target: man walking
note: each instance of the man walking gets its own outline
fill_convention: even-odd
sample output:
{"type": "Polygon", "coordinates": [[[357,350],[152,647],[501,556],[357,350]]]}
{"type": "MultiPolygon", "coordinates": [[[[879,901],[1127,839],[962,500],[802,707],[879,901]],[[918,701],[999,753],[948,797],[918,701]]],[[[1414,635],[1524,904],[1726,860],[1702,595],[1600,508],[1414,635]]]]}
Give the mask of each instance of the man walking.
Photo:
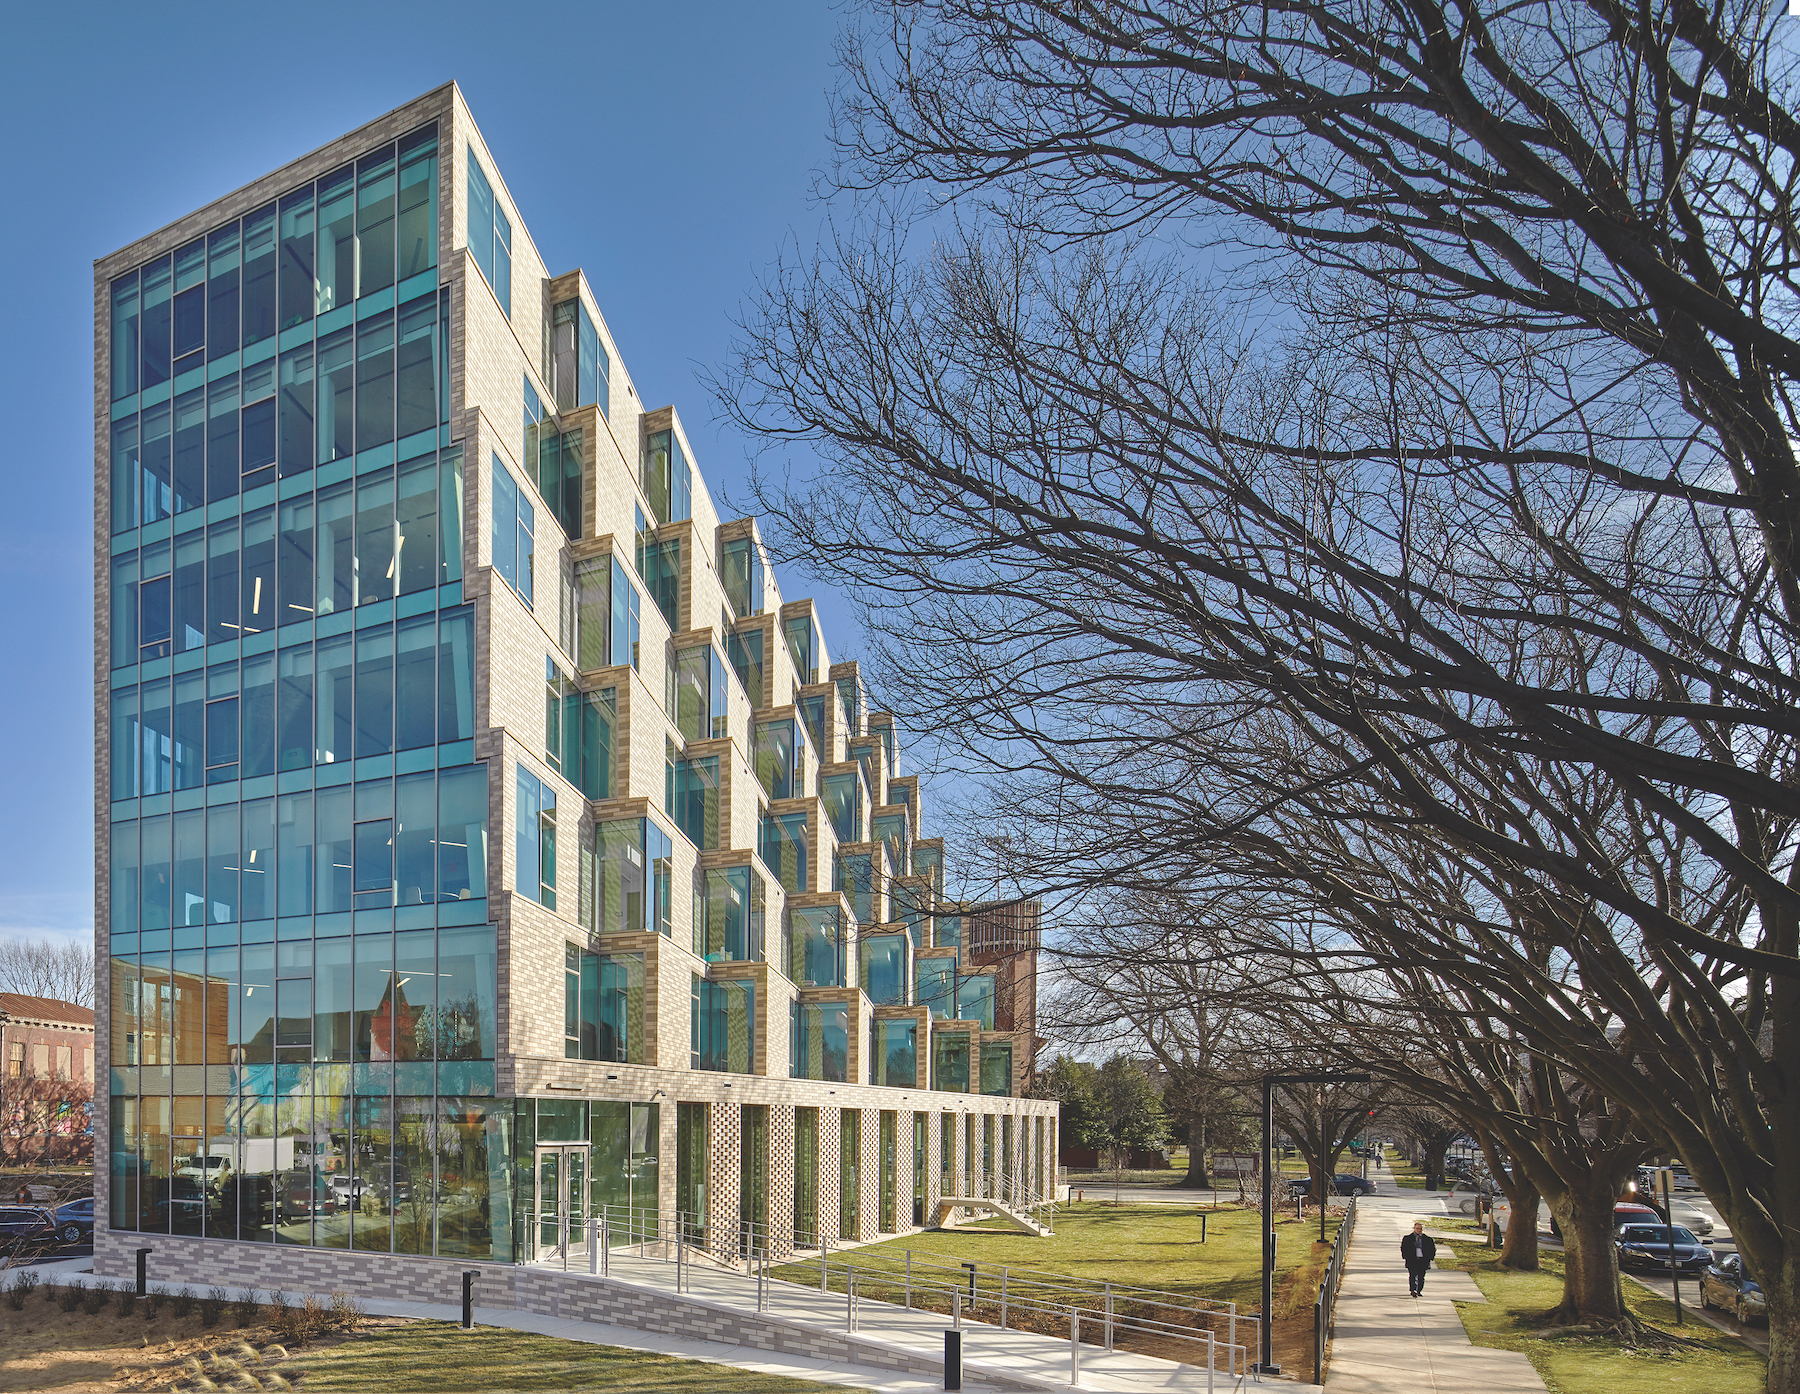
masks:
{"type": "Polygon", "coordinates": [[[1421,1295],[1425,1275],[1434,1262],[1436,1251],[1435,1241],[1425,1233],[1422,1221],[1415,1221],[1411,1232],[1401,1240],[1401,1252],[1409,1277],[1409,1291],[1411,1296],[1417,1297],[1421,1295]]]}

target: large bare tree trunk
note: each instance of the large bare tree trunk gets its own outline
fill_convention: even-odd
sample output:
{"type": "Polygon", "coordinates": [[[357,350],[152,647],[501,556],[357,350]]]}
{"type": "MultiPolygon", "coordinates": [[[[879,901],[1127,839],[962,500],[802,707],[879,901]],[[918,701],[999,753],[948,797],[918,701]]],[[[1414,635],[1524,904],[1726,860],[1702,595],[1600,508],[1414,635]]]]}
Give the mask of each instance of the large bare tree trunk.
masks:
{"type": "Polygon", "coordinates": [[[1504,1243],[1499,1263],[1502,1268],[1535,1272],[1539,1267],[1538,1215],[1540,1194],[1529,1182],[1522,1180],[1502,1185],[1511,1208],[1511,1215],[1505,1231],[1504,1243]]]}
{"type": "Polygon", "coordinates": [[[1195,1115],[1190,1119],[1188,1131],[1189,1137],[1189,1161],[1187,1174],[1179,1184],[1179,1188],[1196,1189],[1208,1189],[1210,1185],[1205,1157],[1207,1133],[1205,1117],[1201,1115],[1195,1115]]]}
{"type": "Polygon", "coordinates": [[[1624,1317],[1616,1255],[1612,1240],[1614,1195],[1610,1186],[1573,1190],[1552,1204],[1564,1241],[1566,1274],[1563,1301],[1552,1314],[1553,1319],[1564,1324],[1614,1325],[1624,1317]]]}

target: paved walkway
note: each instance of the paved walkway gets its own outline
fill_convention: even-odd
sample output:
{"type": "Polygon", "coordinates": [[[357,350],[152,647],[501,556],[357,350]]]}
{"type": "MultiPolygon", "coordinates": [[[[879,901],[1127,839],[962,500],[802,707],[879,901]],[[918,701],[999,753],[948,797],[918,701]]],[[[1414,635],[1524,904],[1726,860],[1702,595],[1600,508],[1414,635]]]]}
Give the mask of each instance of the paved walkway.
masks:
{"type": "MultiPolygon", "coordinates": [[[[1398,1243],[1419,1216],[1402,1209],[1359,1206],[1357,1227],[1350,1246],[1336,1311],[1335,1335],[1325,1376],[1328,1394],[1546,1394],[1546,1387],[1523,1353],[1473,1346],[1452,1303],[1484,1301],[1471,1276],[1460,1271],[1437,1269],[1427,1276],[1422,1297],[1410,1297],[1398,1243]]],[[[1408,1192],[1391,1184],[1391,1173],[1384,1165],[1377,1176],[1378,1196],[1429,1198],[1430,1193],[1408,1192]]]]}
{"type": "MultiPolygon", "coordinates": [[[[966,1381],[979,1380],[984,1370],[1003,1372],[1008,1379],[1048,1389],[1069,1388],[1071,1370],[1069,1340],[965,1319],[962,1326],[966,1381]]],[[[1121,1350],[1110,1351],[1084,1341],[1080,1354],[1079,1387],[1084,1389],[1199,1394],[1259,1387],[1242,1373],[1236,1379],[1225,1373],[1226,1355],[1221,1345],[1218,1354],[1219,1369],[1210,1384],[1206,1368],[1121,1350]]],[[[858,1337],[941,1358],[948,1316],[889,1303],[859,1300],[855,1333],[858,1337]]],[[[782,1282],[769,1282],[766,1315],[774,1320],[842,1332],[846,1322],[846,1295],[782,1282]]],[[[740,1275],[695,1267],[689,1271],[686,1296],[740,1310],[754,1305],[754,1284],[740,1275]]],[[[611,1277],[666,1289],[673,1283],[672,1265],[654,1260],[639,1260],[615,1254],[611,1260],[611,1277]]],[[[1265,1379],[1262,1387],[1287,1393],[1318,1389],[1315,1385],[1265,1379]]],[[[1239,1352],[1238,1367],[1242,1372],[1247,1354],[1239,1352]]],[[[1083,1333],[1095,1334],[1084,1320],[1083,1333]]],[[[1249,1342],[1248,1327],[1240,1338],[1249,1342]]]]}

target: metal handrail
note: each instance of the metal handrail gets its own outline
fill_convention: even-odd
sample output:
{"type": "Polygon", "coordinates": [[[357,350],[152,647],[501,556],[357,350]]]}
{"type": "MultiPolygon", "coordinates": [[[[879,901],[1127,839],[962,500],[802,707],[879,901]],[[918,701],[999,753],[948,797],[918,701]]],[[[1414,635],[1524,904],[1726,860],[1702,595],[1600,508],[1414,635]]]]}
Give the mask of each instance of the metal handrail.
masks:
{"type": "Polygon", "coordinates": [[[1356,1223],[1357,1197],[1352,1194],[1337,1232],[1314,1306],[1314,1384],[1322,1384],[1326,1340],[1333,1318],[1348,1248],[1356,1223]]]}
{"type": "MultiPolygon", "coordinates": [[[[972,1316],[984,1298],[994,1308],[1003,1329],[1032,1314],[1055,1325],[1067,1323],[1071,1341],[1071,1379],[1078,1379],[1082,1343],[1113,1349],[1120,1339],[1136,1336],[1189,1342],[1196,1355],[1189,1363],[1206,1365],[1210,1381],[1222,1353],[1231,1377],[1250,1372],[1250,1352],[1258,1348],[1259,1318],[1238,1313],[1235,1303],[1152,1289],[1083,1281],[1045,1270],[975,1263],[955,1264],[906,1251],[900,1265],[850,1258],[851,1250],[832,1254],[828,1238],[820,1236],[818,1288],[844,1290],[846,1328],[855,1331],[863,1303],[900,1295],[908,1308],[942,1305],[959,1327],[965,1304],[972,1316]]],[[[676,1291],[689,1291],[696,1257],[720,1274],[738,1274],[753,1282],[756,1311],[769,1311],[776,1265],[796,1257],[791,1237],[777,1234],[766,1224],[744,1221],[735,1232],[707,1226],[697,1213],[604,1205],[596,1216],[557,1217],[562,1266],[568,1270],[571,1232],[578,1229],[588,1236],[588,1272],[608,1276],[613,1250],[636,1251],[639,1257],[672,1263],[676,1291]],[[725,1233],[731,1236],[726,1252],[719,1252],[725,1233]]],[[[527,1209],[530,1224],[543,1221],[527,1209]]]]}

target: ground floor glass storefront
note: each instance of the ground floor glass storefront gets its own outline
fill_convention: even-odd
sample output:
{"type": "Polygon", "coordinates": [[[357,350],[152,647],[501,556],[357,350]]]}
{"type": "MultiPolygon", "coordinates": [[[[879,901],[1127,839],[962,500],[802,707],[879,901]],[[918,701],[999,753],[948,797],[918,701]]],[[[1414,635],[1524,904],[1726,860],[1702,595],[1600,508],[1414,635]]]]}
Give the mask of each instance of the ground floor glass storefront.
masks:
{"type": "Polygon", "coordinates": [[[370,1097],[352,1093],[349,1067],[276,1066],[264,1077],[270,1088],[223,1096],[114,1097],[109,1225],[114,1230],[504,1262],[554,1259],[565,1248],[582,1254],[601,1214],[607,1216],[615,1246],[631,1242],[656,1221],[659,1178],[659,1105],[627,1102],[520,1100],[454,1095],[370,1097]]]}

